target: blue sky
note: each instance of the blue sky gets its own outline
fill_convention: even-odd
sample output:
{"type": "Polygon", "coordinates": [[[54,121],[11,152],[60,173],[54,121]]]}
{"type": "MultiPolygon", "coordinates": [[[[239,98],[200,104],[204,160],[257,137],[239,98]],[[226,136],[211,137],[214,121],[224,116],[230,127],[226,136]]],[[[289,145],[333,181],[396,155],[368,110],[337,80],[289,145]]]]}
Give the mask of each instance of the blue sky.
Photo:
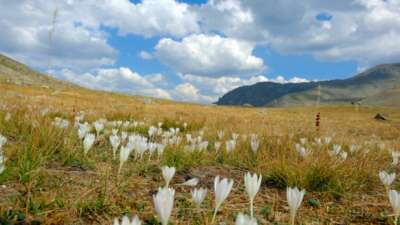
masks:
{"type": "MultiPolygon", "coordinates": [[[[316,59],[310,54],[281,54],[266,46],[262,46],[255,48],[254,55],[258,56],[268,63],[269,68],[266,72],[267,75],[274,77],[281,75],[284,75],[290,77],[299,76],[309,80],[317,80],[340,79],[347,78],[356,74],[357,72],[357,63],[355,60],[331,61],[325,61],[316,59]]],[[[142,60],[139,55],[141,51],[151,52],[160,39],[159,37],[147,38],[135,35],[130,35],[123,37],[118,36],[115,31],[108,31],[111,35],[108,40],[109,44],[120,51],[117,59],[116,66],[135,68],[139,73],[144,74],[159,73],[168,74],[172,80],[177,81],[178,77],[167,67],[158,61],[156,60],[142,60]]]]}
{"type": "Polygon", "coordinates": [[[339,0],[335,1],[311,0],[300,1],[292,0],[147,0],[80,0],[60,0],[56,3],[42,0],[9,1],[0,0],[0,28],[4,34],[0,38],[0,52],[23,62],[41,71],[48,72],[56,77],[90,88],[184,101],[206,103],[214,102],[225,93],[237,87],[264,81],[281,82],[308,82],[316,80],[342,79],[350,77],[375,65],[400,61],[400,47],[397,43],[400,37],[400,3],[395,0],[339,0]],[[56,24],[52,25],[52,16],[57,8],[56,24]],[[53,29],[51,44],[48,37],[53,29]],[[47,67],[48,58],[52,66],[47,67]]]}

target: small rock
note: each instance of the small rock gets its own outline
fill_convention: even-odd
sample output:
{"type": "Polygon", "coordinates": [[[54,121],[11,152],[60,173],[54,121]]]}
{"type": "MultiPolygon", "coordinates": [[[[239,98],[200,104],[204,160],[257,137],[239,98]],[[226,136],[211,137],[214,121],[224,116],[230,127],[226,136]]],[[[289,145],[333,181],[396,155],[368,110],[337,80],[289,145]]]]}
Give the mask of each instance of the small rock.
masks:
{"type": "Polygon", "coordinates": [[[375,115],[377,116],[374,117],[374,119],[382,121],[384,121],[388,120],[387,116],[383,114],[379,113],[375,115]]]}

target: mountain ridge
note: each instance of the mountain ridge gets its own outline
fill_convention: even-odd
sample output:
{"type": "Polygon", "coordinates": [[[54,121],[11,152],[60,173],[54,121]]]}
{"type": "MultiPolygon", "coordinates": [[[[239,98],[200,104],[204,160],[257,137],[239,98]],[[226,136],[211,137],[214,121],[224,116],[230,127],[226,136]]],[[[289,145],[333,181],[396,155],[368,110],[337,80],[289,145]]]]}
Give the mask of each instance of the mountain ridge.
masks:
{"type": "MultiPolygon", "coordinates": [[[[281,84],[270,82],[261,82],[251,85],[239,87],[227,93],[216,102],[217,105],[250,105],[258,107],[266,106],[273,107],[283,107],[312,105],[316,104],[319,97],[321,104],[349,104],[354,103],[380,106],[389,104],[385,102],[384,94],[394,88],[400,85],[400,62],[393,64],[384,64],[376,66],[352,77],[345,79],[300,83],[291,83],[281,84]],[[383,99],[378,99],[379,95],[383,99]]],[[[391,99],[400,99],[398,92],[391,92],[391,99]]],[[[400,107],[400,103],[394,102],[394,107],[400,107]]]]}

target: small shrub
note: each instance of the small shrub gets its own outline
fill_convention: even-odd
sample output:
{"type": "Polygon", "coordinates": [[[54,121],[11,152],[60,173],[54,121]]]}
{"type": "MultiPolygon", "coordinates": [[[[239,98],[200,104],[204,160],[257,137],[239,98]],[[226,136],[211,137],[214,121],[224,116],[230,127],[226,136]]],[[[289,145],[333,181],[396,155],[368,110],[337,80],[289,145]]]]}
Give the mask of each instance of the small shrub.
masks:
{"type": "Polygon", "coordinates": [[[326,191],[334,178],[333,175],[329,174],[325,169],[318,167],[311,167],[308,171],[305,176],[305,186],[308,192],[309,191],[314,191],[319,192],[326,191]]]}
{"type": "Polygon", "coordinates": [[[272,170],[270,174],[266,177],[265,182],[267,186],[276,188],[283,189],[287,187],[288,185],[288,177],[286,173],[283,172],[285,171],[275,169],[273,170],[272,170]]]}

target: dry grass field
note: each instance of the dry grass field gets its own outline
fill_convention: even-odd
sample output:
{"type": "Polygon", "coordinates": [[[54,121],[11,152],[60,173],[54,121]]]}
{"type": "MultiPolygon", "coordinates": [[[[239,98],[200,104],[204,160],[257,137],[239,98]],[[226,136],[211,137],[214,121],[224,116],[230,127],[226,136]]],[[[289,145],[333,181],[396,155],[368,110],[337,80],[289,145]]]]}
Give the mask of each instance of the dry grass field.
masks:
{"type": "MultiPolygon", "coordinates": [[[[249,202],[244,188],[243,177],[246,172],[262,174],[262,185],[254,201],[255,217],[259,224],[288,224],[289,214],[286,197],[286,186],[304,188],[306,192],[296,218],[296,224],[310,225],[359,224],[393,224],[393,212],[386,191],[377,174],[383,170],[400,174],[400,165],[393,164],[392,152],[400,149],[400,109],[344,106],[334,106],[295,108],[246,108],[211,106],[190,104],[101,92],[71,87],[60,90],[0,84],[0,134],[8,139],[2,150],[6,158],[4,171],[0,176],[0,224],[112,224],[114,218],[120,218],[124,215],[138,215],[144,224],[159,224],[153,205],[153,196],[164,183],[161,173],[161,166],[176,167],[176,173],[170,185],[175,191],[174,207],[170,219],[170,224],[211,224],[214,206],[214,177],[218,175],[225,178],[234,179],[233,189],[221,207],[214,224],[233,224],[238,213],[249,214],[249,202]],[[181,129],[174,137],[182,140],[165,146],[165,151],[161,154],[152,155],[148,152],[138,158],[132,154],[118,174],[120,160],[114,159],[109,139],[111,132],[110,121],[130,121],[130,125],[118,127],[118,133],[136,134],[147,137],[155,143],[164,143],[165,137],[161,134],[149,137],[149,126],[160,127],[166,132],[173,128],[181,129]],[[103,118],[105,128],[97,134],[92,148],[85,154],[74,123],[77,114],[85,116],[81,121],[90,123],[103,118]],[[201,207],[196,207],[191,198],[191,188],[180,184],[193,177],[201,179],[198,186],[208,188],[208,194],[201,207]],[[188,149],[187,133],[194,137],[201,136],[203,141],[208,141],[205,150],[188,149]],[[239,134],[235,148],[230,152],[226,150],[226,141],[233,139],[231,134],[239,134]],[[251,134],[256,134],[260,145],[255,152],[251,148],[251,134]],[[62,128],[54,123],[57,117],[69,121],[68,126],[62,128]],[[378,121],[373,118],[378,113],[388,114],[389,121],[378,121]],[[315,125],[315,118],[318,112],[322,114],[318,132],[315,125]],[[301,154],[297,151],[296,144],[303,146],[307,154],[301,154]],[[219,150],[214,149],[217,141],[223,144],[219,150]],[[224,131],[224,137],[218,138],[217,131],[224,131]],[[339,146],[340,150],[335,154],[331,153],[339,146]]],[[[390,188],[400,191],[400,183],[397,178],[390,188]]],[[[92,126],[90,133],[97,133],[92,126]]]]}

